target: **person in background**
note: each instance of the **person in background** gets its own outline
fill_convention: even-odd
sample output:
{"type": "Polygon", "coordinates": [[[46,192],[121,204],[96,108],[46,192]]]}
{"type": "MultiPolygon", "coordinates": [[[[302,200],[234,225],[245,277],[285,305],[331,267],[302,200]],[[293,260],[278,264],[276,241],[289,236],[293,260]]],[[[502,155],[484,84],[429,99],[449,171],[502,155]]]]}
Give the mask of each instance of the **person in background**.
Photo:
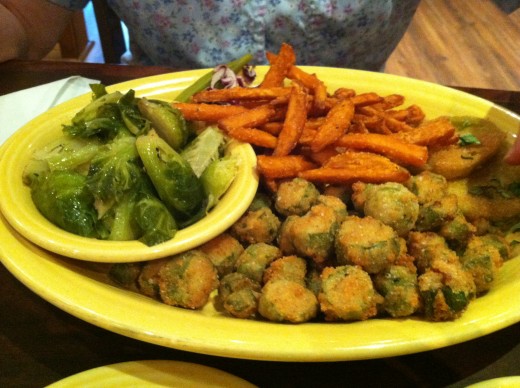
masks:
{"type": "MultiPolygon", "coordinates": [[[[291,44],[296,51],[299,64],[361,69],[376,71],[383,70],[385,62],[403,36],[419,4],[419,0],[205,0],[201,1],[183,0],[108,0],[108,4],[128,27],[131,45],[131,56],[126,63],[150,65],[161,65],[182,68],[212,67],[218,64],[226,63],[247,53],[254,54],[255,63],[262,64],[266,63],[266,51],[277,52],[283,42],[291,44]]],[[[26,59],[41,59],[54,47],[74,11],[81,10],[89,0],[0,0],[0,62],[15,58],[26,59]]]]}

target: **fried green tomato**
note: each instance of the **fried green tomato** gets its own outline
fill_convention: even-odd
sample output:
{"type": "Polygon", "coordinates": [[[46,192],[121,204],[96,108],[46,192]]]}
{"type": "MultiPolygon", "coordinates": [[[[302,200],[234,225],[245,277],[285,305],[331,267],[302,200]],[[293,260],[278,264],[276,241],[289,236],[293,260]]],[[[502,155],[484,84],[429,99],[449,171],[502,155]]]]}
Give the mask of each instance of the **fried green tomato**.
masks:
{"type": "Polygon", "coordinates": [[[276,239],[281,223],[280,219],[276,216],[270,208],[264,206],[254,210],[249,210],[236,222],[231,226],[231,234],[237,238],[242,244],[271,243],[276,239]]]}
{"type": "Polygon", "coordinates": [[[264,243],[257,243],[248,246],[237,259],[235,266],[236,272],[239,272],[260,283],[262,282],[264,272],[270,263],[276,259],[280,258],[282,254],[279,248],[273,245],[264,243]]]}
{"type": "Polygon", "coordinates": [[[217,271],[209,258],[202,252],[196,250],[193,250],[177,255],[168,260],[160,269],[158,275],[158,281],[161,300],[168,305],[177,306],[190,309],[196,309],[201,308],[208,302],[211,292],[218,287],[218,278],[217,271]]]}
{"type": "Polygon", "coordinates": [[[476,296],[476,287],[471,274],[465,270],[459,262],[448,262],[441,260],[435,260],[427,271],[418,277],[418,282],[419,290],[422,300],[424,316],[428,319],[434,321],[443,321],[452,320],[460,317],[470,303],[476,296]]]}
{"type": "Polygon", "coordinates": [[[327,321],[344,321],[365,320],[375,316],[378,311],[378,306],[382,301],[382,297],[375,290],[369,274],[357,266],[347,265],[335,267],[326,267],[321,274],[322,283],[321,287],[321,291],[318,296],[321,311],[323,312],[327,321]]]}
{"type": "Polygon", "coordinates": [[[399,236],[403,236],[413,229],[418,218],[419,214],[419,204],[417,196],[403,185],[398,183],[390,182],[381,184],[363,184],[357,183],[353,185],[353,200],[356,204],[356,208],[361,209],[365,215],[378,219],[395,230],[399,236]]]}
{"type": "Polygon", "coordinates": [[[268,268],[264,271],[263,278],[264,283],[281,279],[291,280],[297,282],[305,284],[307,269],[307,262],[302,258],[293,255],[282,257],[271,262],[268,268]]]}
{"type": "Polygon", "coordinates": [[[224,276],[221,280],[218,289],[218,294],[215,300],[215,305],[218,310],[223,310],[232,316],[237,318],[246,319],[255,318],[258,308],[258,301],[261,290],[261,285],[244,274],[237,272],[233,272],[224,276]]]}
{"type": "Polygon", "coordinates": [[[450,263],[459,262],[456,252],[451,249],[444,238],[438,234],[433,232],[410,232],[407,243],[408,249],[408,253],[415,258],[415,262],[418,272],[422,273],[431,267],[433,262],[436,260],[444,261],[450,263]]]}
{"type": "Polygon", "coordinates": [[[303,215],[316,203],[320,193],[313,183],[310,182],[301,178],[295,178],[291,180],[281,183],[277,191],[274,205],[276,210],[281,214],[286,216],[293,215],[303,215]]]}
{"type": "Polygon", "coordinates": [[[309,212],[302,216],[289,216],[285,221],[281,228],[278,240],[280,248],[285,255],[291,255],[295,254],[302,257],[311,259],[319,265],[323,264],[334,252],[334,247],[335,235],[338,228],[337,216],[335,211],[331,207],[321,204],[312,207],[309,212]]]}
{"type": "Polygon", "coordinates": [[[421,305],[421,301],[417,284],[417,274],[409,268],[404,266],[393,265],[386,270],[376,275],[374,281],[375,288],[384,298],[382,307],[391,317],[403,317],[411,315],[418,311],[421,305]]]}
{"type": "Polygon", "coordinates": [[[223,233],[197,248],[208,256],[217,270],[220,277],[221,277],[229,273],[234,269],[236,260],[243,251],[244,249],[240,242],[228,233],[223,233]]]}
{"type": "Polygon", "coordinates": [[[338,231],[335,241],[335,245],[336,257],[339,264],[344,264],[357,265],[370,274],[378,273],[394,263],[401,253],[401,246],[399,237],[394,229],[379,220],[369,216],[362,218],[355,216],[348,216],[341,225],[338,231]]]}
{"type": "Polygon", "coordinates": [[[460,258],[461,263],[464,269],[468,271],[473,277],[476,287],[477,293],[483,293],[489,290],[499,270],[503,263],[503,259],[497,246],[488,242],[488,240],[484,237],[475,236],[470,239],[467,247],[464,253],[460,258]]]}
{"type": "Polygon", "coordinates": [[[259,314],[270,321],[281,322],[300,323],[308,321],[312,319],[317,315],[318,309],[318,301],[314,293],[299,282],[291,281],[293,280],[277,279],[279,280],[270,281],[263,286],[261,295],[259,299],[258,310],[259,314]]]}

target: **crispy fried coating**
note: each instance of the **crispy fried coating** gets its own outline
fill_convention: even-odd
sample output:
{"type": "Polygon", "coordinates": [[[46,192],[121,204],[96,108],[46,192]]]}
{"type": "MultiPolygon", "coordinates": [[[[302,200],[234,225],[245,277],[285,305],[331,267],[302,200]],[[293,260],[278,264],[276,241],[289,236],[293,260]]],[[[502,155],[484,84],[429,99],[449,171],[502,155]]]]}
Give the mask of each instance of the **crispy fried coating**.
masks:
{"type": "Polygon", "coordinates": [[[258,299],[260,295],[261,285],[244,274],[237,272],[233,272],[226,275],[221,279],[218,290],[218,294],[215,300],[215,304],[219,310],[223,310],[235,317],[245,319],[255,318],[258,307],[258,299]]]}
{"type": "Polygon", "coordinates": [[[267,267],[272,261],[281,257],[282,253],[278,247],[264,243],[258,243],[247,246],[237,260],[235,266],[236,271],[241,273],[260,283],[262,281],[264,272],[267,267]]]}
{"type": "Polygon", "coordinates": [[[464,312],[471,300],[475,298],[476,294],[476,287],[472,275],[463,268],[459,261],[451,262],[447,262],[443,260],[434,260],[429,268],[422,274],[418,278],[419,291],[423,302],[423,311],[425,318],[434,321],[444,321],[456,319],[464,312]]]}
{"type": "Polygon", "coordinates": [[[282,322],[300,323],[308,321],[312,319],[317,315],[318,309],[318,302],[315,294],[299,282],[291,281],[293,280],[277,279],[279,280],[270,281],[264,285],[259,301],[258,312],[265,318],[271,321],[282,322]]]}
{"type": "Polygon", "coordinates": [[[419,202],[417,196],[401,184],[393,182],[389,182],[381,184],[365,184],[360,182],[353,185],[353,193],[352,198],[356,208],[361,209],[365,215],[378,219],[395,230],[399,236],[404,236],[415,227],[415,224],[419,216],[419,202]]]}
{"type": "Polygon", "coordinates": [[[385,298],[382,307],[391,317],[403,317],[413,315],[421,306],[421,299],[419,293],[417,282],[417,273],[408,267],[396,265],[392,265],[386,270],[376,275],[374,281],[375,289],[385,298]]]}
{"type": "Polygon", "coordinates": [[[498,246],[488,242],[485,237],[473,236],[469,241],[466,249],[460,259],[463,268],[469,272],[472,276],[476,286],[477,293],[483,293],[489,290],[499,270],[503,263],[503,259],[498,246]]]}
{"type": "Polygon", "coordinates": [[[335,321],[342,320],[346,321],[361,320],[365,320],[375,316],[378,311],[377,305],[382,302],[382,297],[376,293],[371,279],[368,273],[363,270],[358,266],[346,265],[335,267],[328,267],[324,269],[321,275],[322,283],[322,289],[318,296],[321,311],[325,314],[326,321],[335,321]]]}
{"type": "Polygon", "coordinates": [[[281,214],[286,216],[293,215],[302,215],[309,211],[311,207],[316,203],[320,193],[314,184],[301,178],[295,178],[291,180],[281,183],[276,193],[275,202],[275,209],[281,214]]]}
{"type": "Polygon", "coordinates": [[[263,275],[263,282],[265,283],[281,279],[291,280],[305,285],[305,281],[307,270],[307,264],[304,259],[293,255],[282,257],[273,261],[265,271],[263,275]]]}
{"type": "Polygon", "coordinates": [[[399,238],[396,232],[390,227],[379,220],[369,216],[362,218],[355,216],[348,216],[341,225],[336,236],[335,244],[336,258],[339,264],[345,264],[358,265],[370,274],[373,274],[381,271],[394,263],[399,256],[401,251],[401,246],[399,238]]]}
{"type": "Polygon", "coordinates": [[[217,271],[209,258],[202,251],[193,250],[177,255],[171,258],[159,269],[157,282],[159,286],[160,296],[163,302],[169,305],[177,306],[190,309],[197,309],[202,307],[208,302],[211,292],[218,287],[218,278],[217,271]]]}
{"type": "Polygon", "coordinates": [[[231,234],[237,238],[242,244],[271,243],[276,239],[281,223],[280,219],[276,216],[270,208],[265,206],[259,208],[256,210],[249,210],[235,223],[231,226],[231,234]]]}
{"type": "Polygon", "coordinates": [[[197,248],[208,256],[217,270],[220,277],[221,277],[229,273],[234,269],[236,260],[243,251],[244,249],[240,242],[228,233],[223,233],[197,248]]]}

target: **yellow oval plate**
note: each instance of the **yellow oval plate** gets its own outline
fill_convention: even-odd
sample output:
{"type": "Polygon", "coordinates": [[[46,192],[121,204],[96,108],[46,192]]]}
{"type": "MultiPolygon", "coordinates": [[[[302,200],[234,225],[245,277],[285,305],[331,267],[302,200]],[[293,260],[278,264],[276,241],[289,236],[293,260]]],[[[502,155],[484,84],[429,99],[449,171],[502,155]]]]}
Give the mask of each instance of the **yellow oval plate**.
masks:
{"type": "MultiPolygon", "coordinates": [[[[206,354],[246,359],[292,361],[332,361],[380,358],[431,350],[467,341],[496,331],[520,321],[520,304],[510,295],[520,295],[520,257],[507,261],[501,270],[495,284],[489,293],[472,302],[461,318],[452,322],[433,323],[414,318],[402,319],[377,319],[352,323],[309,323],[293,325],[234,319],[220,315],[209,305],[201,311],[190,311],[168,306],[138,294],[112,286],[93,266],[102,264],[92,264],[77,260],[69,260],[49,252],[30,242],[12,228],[4,218],[0,216],[0,255],[4,264],[17,278],[42,297],[62,309],[84,320],[119,334],[167,347],[206,354]]],[[[455,90],[432,84],[384,74],[338,69],[310,68],[333,89],[340,86],[355,88],[358,92],[375,91],[383,94],[398,93],[405,95],[407,104],[415,103],[420,105],[430,117],[445,114],[487,117],[501,127],[513,133],[520,127],[520,117],[489,102],[455,90]]],[[[194,71],[163,75],[135,81],[133,86],[156,85],[163,88],[182,88],[205,72],[194,71]]],[[[258,69],[261,78],[263,68],[258,69]]]]}
{"type": "MultiPolygon", "coordinates": [[[[89,93],[59,105],[34,119],[10,137],[3,147],[4,151],[0,161],[0,185],[3,189],[0,198],[0,210],[17,231],[33,242],[55,253],[78,259],[99,262],[129,262],[155,259],[179,253],[200,245],[226,230],[242,215],[250,204],[256,192],[258,181],[256,170],[256,155],[250,145],[233,141],[229,144],[226,152],[238,158],[239,165],[236,177],[227,191],[216,206],[202,219],[189,227],[179,230],[171,240],[150,247],[138,241],[109,241],[83,237],[67,232],[48,221],[37,209],[32,201],[29,188],[22,181],[22,174],[34,151],[42,148],[50,142],[63,136],[62,124],[69,123],[74,114],[91,101],[89,93]]],[[[120,91],[125,92],[129,89],[135,89],[138,96],[149,96],[171,101],[181,86],[176,84],[149,83],[138,81],[132,81],[108,88],[108,91],[120,91]]]]}
{"type": "Polygon", "coordinates": [[[202,388],[251,388],[256,387],[244,380],[220,370],[210,367],[186,362],[162,360],[146,360],[120,363],[96,368],[68,377],[48,386],[48,388],[74,388],[78,387],[87,388],[120,388],[131,387],[150,388],[157,387],[202,388]]]}

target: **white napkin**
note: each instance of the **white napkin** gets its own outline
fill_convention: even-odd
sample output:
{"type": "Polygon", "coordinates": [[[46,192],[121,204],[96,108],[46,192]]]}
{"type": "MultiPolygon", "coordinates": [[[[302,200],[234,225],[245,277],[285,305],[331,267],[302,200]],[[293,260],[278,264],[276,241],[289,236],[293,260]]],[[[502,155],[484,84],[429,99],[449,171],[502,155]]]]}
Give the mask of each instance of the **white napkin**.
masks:
{"type": "Polygon", "coordinates": [[[89,84],[96,83],[100,81],[77,76],[73,76],[61,80],[0,96],[0,146],[17,130],[33,118],[43,113],[51,108],[72,98],[91,91],[89,84]]]}

